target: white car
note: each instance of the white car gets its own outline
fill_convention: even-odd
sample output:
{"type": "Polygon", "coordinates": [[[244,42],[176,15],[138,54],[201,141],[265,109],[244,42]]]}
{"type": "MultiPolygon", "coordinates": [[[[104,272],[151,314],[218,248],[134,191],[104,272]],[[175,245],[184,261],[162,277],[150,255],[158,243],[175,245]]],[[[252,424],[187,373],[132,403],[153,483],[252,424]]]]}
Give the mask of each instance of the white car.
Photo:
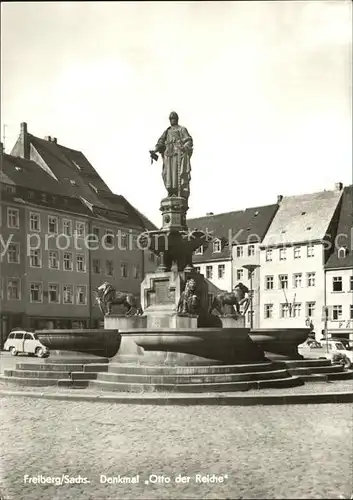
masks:
{"type": "Polygon", "coordinates": [[[316,359],[325,358],[329,359],[334,363],[338,363],[342,364],[347,368],[352,367],[353,363],[353,351],[345,349],[345,346],[339,341],[334,341],[330,339],[327,342],[322,340],[321,345],[319,342],[309,343],[305,342],[298,346],[298,352],[306,358],[311,359],[316,359]]]}
{"type": "Polygon", "coordinates": [[[3,350],[8,351],[14,356],[15,356],[19,353],[35,354],[38,357],[45,357],[49,355],[49,349],[40,342],[35,333],[23,330],[18,330],[16,329],[9,334],[4,344],[3,350]]]}

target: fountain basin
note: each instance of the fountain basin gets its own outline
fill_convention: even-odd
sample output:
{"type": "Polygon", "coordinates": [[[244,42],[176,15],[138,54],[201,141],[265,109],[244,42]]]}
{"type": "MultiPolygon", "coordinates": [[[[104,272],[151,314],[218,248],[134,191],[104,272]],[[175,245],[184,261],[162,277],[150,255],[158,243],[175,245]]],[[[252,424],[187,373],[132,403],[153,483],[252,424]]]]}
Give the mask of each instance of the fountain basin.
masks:
{"type": "Polygon", "coordinates": [[[50,351],[70,351],[104,357],[112,357],[118,352],[121,341],[121,336],[116,330],[94,329],[50,329],[46,330],[37,330],[36,333],[42,344],[49,348],[50,351]]]}
{"type": "Polygon", "coordinates": [[[263,352],[249,336],[249,329],[243,328],[199,328],[195,329],[181,328],[176,329],[143,329],[119,330],[123,340],[128,339],[146,351],[156,351],[182,353],[220,361],[226,363],[245,363],[253,361],[263,361],[265,357],[263,352]]]}
{"type": "Polygon", "coordinates": [[[298,353],[298,346],[307,339],[311,330],[310,328],[270,328],[266,329],[252,329],[250,332],[250,337],[266,354],[266,356],[272,359],[300,359],[304,358],[298,353]]]}

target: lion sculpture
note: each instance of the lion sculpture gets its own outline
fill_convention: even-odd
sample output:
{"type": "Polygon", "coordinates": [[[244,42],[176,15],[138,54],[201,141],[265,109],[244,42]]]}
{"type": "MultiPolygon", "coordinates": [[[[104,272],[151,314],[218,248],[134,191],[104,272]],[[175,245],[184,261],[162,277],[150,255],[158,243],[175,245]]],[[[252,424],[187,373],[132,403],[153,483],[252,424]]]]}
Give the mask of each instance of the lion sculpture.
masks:
{"type": "Polygon", "coordinates": [[[103,315],[107,316],[111,314],[112,306],[115,305],[123,305],[126,309],[126,316],[142,315],[143,313],[142,309],[138,302],[137,298],[131,293],[120,292],[115,289],[110,283],[105,282],[96,289],[96,298],[99,305],[101,311],[103,315]]]}
{"type": "Polygon", "coordinates": [[[209,309],[210,315],[213,311],[217,311],[218,314],[222,316],[229,314],[245,315],[247,311],[250,304],[250,290],[242,283],[240,282],[234,287],[232,292],[222,292],[216,295],[213,300],[209,309]]]}

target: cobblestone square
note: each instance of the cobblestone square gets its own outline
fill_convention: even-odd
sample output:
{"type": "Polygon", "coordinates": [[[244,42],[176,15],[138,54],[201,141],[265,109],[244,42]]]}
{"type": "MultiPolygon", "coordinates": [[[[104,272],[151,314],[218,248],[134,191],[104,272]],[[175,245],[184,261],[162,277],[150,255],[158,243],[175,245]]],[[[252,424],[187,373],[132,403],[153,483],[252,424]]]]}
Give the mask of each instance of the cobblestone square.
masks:
{"type": "Polygon", "coordinates": [[[21,398],[1,398],[1,493],[5,499],[79,500],[94,499],[110,500],[123,499],[160,499],[321,498],[349,498],[352,492],[352,423],[353,405],[346,404],[234,407],[179,407],[116,405],[108,403],[84,403],[21,398]],[[66,484],[34,484],[38,476],[64,482],[66,484]],[[174,482],[178,475],[190,477],[182,482],[174,482]],[[118,484],[109,484],[112,477],[118,478],[118,484]]]}

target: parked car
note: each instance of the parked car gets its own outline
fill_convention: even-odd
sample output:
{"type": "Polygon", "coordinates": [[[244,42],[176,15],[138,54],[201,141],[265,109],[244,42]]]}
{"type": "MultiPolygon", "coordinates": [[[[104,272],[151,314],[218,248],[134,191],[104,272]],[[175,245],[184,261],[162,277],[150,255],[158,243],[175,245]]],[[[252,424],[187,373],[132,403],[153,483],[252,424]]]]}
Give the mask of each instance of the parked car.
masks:
{"type": "Polygon", "coordinates": [[[330,359],[334,363],[339,363],[343,365],[347,368],[353,367],[353,351],[345,349],[345,347],[341,341],[335,341],[330,339],[327,341],[317,342],[314,344],[306,342],[298,346],[298,353],[306,358],[311,359],[324,359],[322,358],[330,359]]]}
{"type": "MultiPolygon", "coordinates": [[[[347,339],[335,337],[330,337],[332,338],[328,339],[328,342],[338,342],[342,343],[345,349],[349,350],[353,350],[353,341],[347,339]]],[[[322,346],[325,346],[326,342],[326,339],[322,338],[320,341],[322,346]]]]}
{"type": "Polygon", "coordinates": [[[41,343],[35,333],[28,331],[20,330],[16,329],[11,331],[6,340],[4,344],[3,350],[8,351],[15,357],[18,353],[24,353],[36,355],[38,357],[45,357],[50,354],[49,349],[41,343]]]}

